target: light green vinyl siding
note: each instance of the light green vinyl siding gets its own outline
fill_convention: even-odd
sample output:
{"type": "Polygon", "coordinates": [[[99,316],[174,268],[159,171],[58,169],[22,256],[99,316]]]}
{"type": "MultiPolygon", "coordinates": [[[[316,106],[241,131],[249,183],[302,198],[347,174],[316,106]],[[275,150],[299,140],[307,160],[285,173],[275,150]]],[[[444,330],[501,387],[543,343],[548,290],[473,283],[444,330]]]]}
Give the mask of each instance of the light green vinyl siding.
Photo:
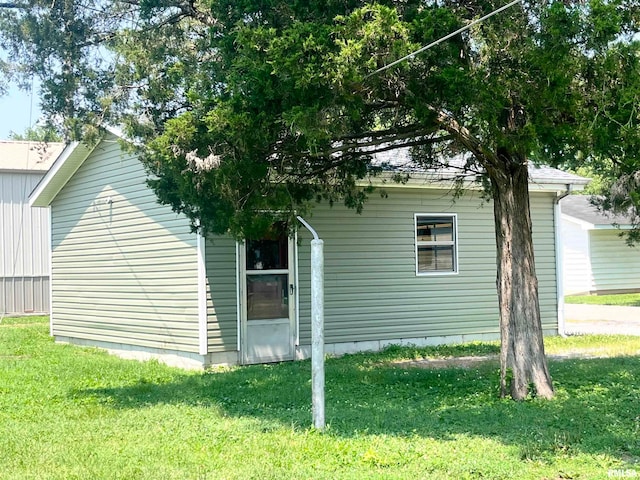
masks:
{"type": "Polygon", "coordinates": [[[632,290],[640,288],[640,248],[627,246],[624,238],[620,238],[620,230],[608,230],[590,230],[589,235],[592,273],[592,280],[591,291],[601,292],[609,290],[632,290]]]}
{"type": "MultiPolygon", "coordinates": [[[[476,194],[468,193],[454,203],[444,190],[427,190],[392,188],[387,199],[372,194],[361,215],[343,207],[318,205],[308,219],[324,241],[325,265],[325,339],[327,343],[491,333],[499,333],[496,281],[495,242],[492,204],[481,201],[476,194]],[[414,216],[420,214],[457,213],[459,274],[416,276],[414,216]]],[[[555,256],[553,220],[553,197],[549,194],[532,194],[532,213],[543,328],[557,328],[555,256]]],[[[300,344],[310,344],[310,313],[309,234],[301,228],[299,237],[300,344]]]]}
{"type": "Polygon", "coordinates": [[[534,250],[536,261],[536,270],[538,281],[541,318],[543,329],[548,330],[556,330],[558,310],[557,298],[558,292],[556,262],[556,238],[554,226],[554,203],[555,195],[544,193],[531,193],[531,211],[533,231],[534,250]]]}
{"type": "Polygon", "coordinates": [[[95,149],[53,201],[52,207],[52,292],[53,334],[57,336],[198,353],[198,304],[196,236],[191,233],[186,219],[173,213],[168,207],[159,205],[153,192],[145,185],[146,173],[137,158],[122,153],[115,137],[110,136],[95,149]]]}
{"type": "Polygon", "coordinates": [[[236,259],[236,243],[231,237],[215,236],[207,239],[205,250],[206,260],[207,292],[208,338],[209,352],[237,351],[237,300],[236,259]]]}

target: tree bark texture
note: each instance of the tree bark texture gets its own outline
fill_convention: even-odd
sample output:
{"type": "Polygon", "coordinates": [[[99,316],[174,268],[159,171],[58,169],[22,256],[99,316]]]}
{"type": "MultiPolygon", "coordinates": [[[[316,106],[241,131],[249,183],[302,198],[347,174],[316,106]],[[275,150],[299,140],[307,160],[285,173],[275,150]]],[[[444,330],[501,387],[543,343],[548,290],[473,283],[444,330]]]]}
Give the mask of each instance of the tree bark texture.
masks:
{"type": "Polygon", "coordinates": [[[553,398],[554,392],[545,357],[539,305],[537,276],[535,271],[528,184],[528,170],[526,161],[508,161],[504,162],[505,168],[491,171],[490,175],[493,192],[497,250],[497,285],[500,315],[501,345],[501,379],[500,384],[501,396],[507,396],[507,373],[511,370],[510,394],[514,400],[526,399],[532,384],[538,397],[553,398]]]}

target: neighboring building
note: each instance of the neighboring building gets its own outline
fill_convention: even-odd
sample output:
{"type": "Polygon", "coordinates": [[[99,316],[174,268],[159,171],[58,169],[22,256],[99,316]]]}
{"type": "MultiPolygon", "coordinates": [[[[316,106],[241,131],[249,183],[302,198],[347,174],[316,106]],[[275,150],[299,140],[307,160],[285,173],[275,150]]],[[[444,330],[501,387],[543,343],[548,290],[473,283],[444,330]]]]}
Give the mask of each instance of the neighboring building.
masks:
{"type": "Polygon", "coordinates": [[[47,210],[29,208],[28,201],[29,194],[64,148],[63,144],[44,144],[36,142],[0,141],[0,315],[32,313],[47,313],[49,309],[49,219],[47,210]]]}
{"type": "MultiPolygon", "coordinates": [[[[293,240],[275,230],[271,238],[243,243],[221,236],[206,238],[191,233],[187,220],[159,203],[145,184],[145,171],[136,157],[123,153],[110,133],[92,150],[78,143],[68,146],[30,197],[31,205],[50,208],[52,221],[52,305],[51,332],[58,341],[103,347],[126,357],[153,358],[191,368],[214,364],[255,363],[297,359],[310,355],[310,233],[301,228],[293,240]]],[[[416,172],[406,185],[386,184],[388,199],[372,194],[361,215],[340,206],[318,205],[308,219],[325,243],[325,341],[328,354],[378,349],[390,344],[430,344],[477,339],[499,339],[493,206],[480,200],[480,192],[471,190],[453,202],[449,182],[436,182],[432,175],[416,172]]],[[[556,276],[556,244],[557,198],[572,184],[580,188],[587,180],[552,169],[534,169],[531,187],[531,206],[543,328],[548,334],[558,332],[559,293],[556,276]]]]}
{"type": "Polygon", "coordinates": [[[626,229],[630,228],[630,220],[623,216],[611,216],[605,214],[592,205],[588,196],[572,195],[561,200],[562,222],[564,294],[600,294],[634,292],[640,291],[640,249],[628,246],[621,234],[626,229]]]}

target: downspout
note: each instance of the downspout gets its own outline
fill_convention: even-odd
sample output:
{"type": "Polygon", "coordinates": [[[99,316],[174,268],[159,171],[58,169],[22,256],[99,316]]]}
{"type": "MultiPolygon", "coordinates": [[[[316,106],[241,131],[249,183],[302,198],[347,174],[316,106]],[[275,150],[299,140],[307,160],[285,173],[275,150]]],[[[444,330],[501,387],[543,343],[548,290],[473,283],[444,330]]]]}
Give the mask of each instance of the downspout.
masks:
{"type": "Polygon", "coordinates": [[[561,214],[560,201],[564,198],[571,194],[572,188],[572,184],[566,184],[566,191],[556,196],[554,200],[554,226],[555,236],[556,270],[557,311],[558,325],[558,334],[563,337],[567,336],[565,332],[564,303],[564,285],[563,250],[561,228],[561,214]]]}

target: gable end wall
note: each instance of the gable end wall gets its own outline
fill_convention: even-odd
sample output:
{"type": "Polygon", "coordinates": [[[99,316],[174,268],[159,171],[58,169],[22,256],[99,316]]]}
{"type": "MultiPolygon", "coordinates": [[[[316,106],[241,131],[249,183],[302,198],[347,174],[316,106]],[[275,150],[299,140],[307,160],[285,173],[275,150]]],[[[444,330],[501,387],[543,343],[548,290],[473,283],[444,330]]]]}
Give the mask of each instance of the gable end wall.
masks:
{"type": "Polygon", "coordinates": [[[58,338],[142,347],[198,353],[198,312],[197,257],[196,236],[191,233],[186,219],[173,213],[168,207],[157,204],[155,194],[145,185],[146,173],[137,158],[122,153],[115,137],[110,136],[98,146],[58,195],[52,205],[52,334],[58,338]]]}

